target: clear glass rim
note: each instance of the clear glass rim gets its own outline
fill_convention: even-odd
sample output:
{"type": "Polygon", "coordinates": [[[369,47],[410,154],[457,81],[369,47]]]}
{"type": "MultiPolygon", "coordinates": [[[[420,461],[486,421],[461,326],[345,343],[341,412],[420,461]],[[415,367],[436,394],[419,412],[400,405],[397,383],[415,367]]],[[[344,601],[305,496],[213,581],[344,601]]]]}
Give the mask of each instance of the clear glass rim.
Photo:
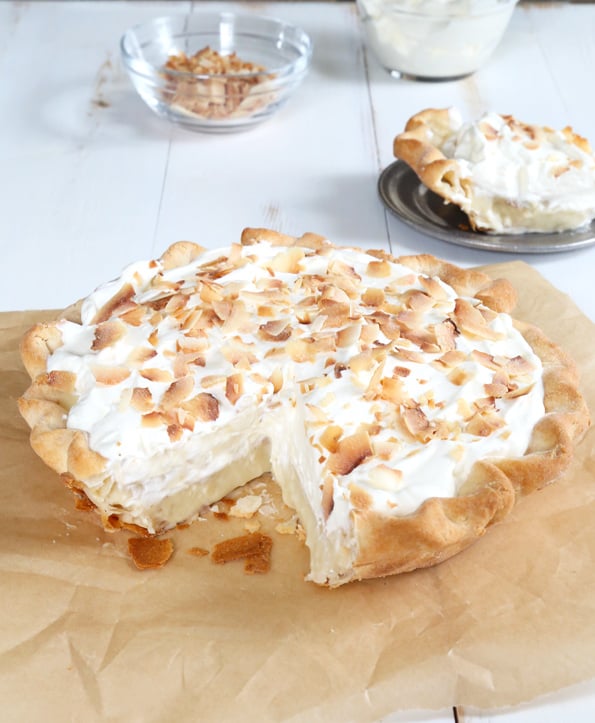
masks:
{"type": "MultiPolygon", "coordinates": [[[[126,66],[138,75],[152,79],[156,74],[169,76],[180,79],[206,80],[215,79],[244,79],[261,78],[269,80],[273,76],[278,80],[288,76],[302,75],[306,70],[312,57],[313,45],[310,36],[300,27],[274,17],[228,12],[200,12],[193,14],[157,17],[149,21],[135,25],[125,31],[120,40],[120,50],[126,66]],[[246,34],[254,37],[259,35],[253,27],[250,32],[242,28],[242,23],[254,23],[276,30],[276,35],[290,33],[296,38],[292,45],[301,54],[294,60],[282,65],[248,73],[226,73],[222,74],[194,73],[187,71],[174,70],[153,64],[131,52],[128,46],[140,33],[155,30],[159,27],[179,23],[181,27],[178,37],[191,36],[194,23],[198,33],[211,23],[214,31],[223,21],[241,25],[237,29],[238,34],[246,34]]],[[[151,36],[158,35],[154,31],[151,36]]]]}

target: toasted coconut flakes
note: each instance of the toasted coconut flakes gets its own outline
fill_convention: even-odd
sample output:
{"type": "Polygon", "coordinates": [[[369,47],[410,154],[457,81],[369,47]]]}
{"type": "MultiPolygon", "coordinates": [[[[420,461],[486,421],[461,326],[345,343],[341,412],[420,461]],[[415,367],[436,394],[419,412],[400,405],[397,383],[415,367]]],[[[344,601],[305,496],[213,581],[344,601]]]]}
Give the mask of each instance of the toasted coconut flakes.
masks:
{"type": "Polygon", "coordinates": [[[342,348],[353,345],[358,339],[360,335],[361,325],[359,322],[350,325],[345,328],[340,330],[337,334],[337,347],[342,348]]]}
{"type": "Polygon", "coordinates": [[[167,431],[170,441],[173,442],[179,441],[183,435],[183,430],[182,426],[176,423],[172,423],[167,426],[167,431]]]}
{"type": "Polygon", "coordinates": [[[134,304],[129,310],[119,315],[119,319],[129,325],[137,327],[140,326],[144,319],[145,315],[145,309],[143,306],[134,304]]]}
{"type": "Polygon", "coordinates": [[[159,330],[155,329],[154,330],[150,335],[148,338],[149,343],[153,346],[157,346],[159,342],[158,337],[158,331],[159,330]]]}
{"type": "Polygon", "coordinates": [[[163,369],[157,368],[146,368],[139,371],[140,376],[141,376],[149,381],[166,383],[170,383],[174,381],[172,374],[168,371],[163,369]]]}
{"type": "Polygon", "coordinates": [[[201,386],[204,388],[211,388],[217,386],[224,386],[227,381],[227,377],[223,375],[205,375],[201,380],[201,386]]]}
{"type": "Polygon", "coordinates": [[[467,355],[463,351],[453,350],[454,351],[449,351],[444,354],[437,360],[445,366],[448,367],[454,367],[463,362],[467,359],[467,355]]]}
{"type": "Polygon", "coordinates": [[[391,272],[391,266],[389,262],[385,260],[381,260],[379,261],[373,261],[369,262],[366,270],[366,274],[371,277],[375,278],[379,278],[388,277],[391,272]]]}
{"type": "Polygon", "coordinates": [[[234,406],[244,392],[244,380],[243,375],[238,373],[239,374],[234,374],[227,377],[225,393],[227,398],[234,406]]]}
{"type": "Polygon", "coordinates": [[[529,393],[533,388],[535,384],[531,384],[527,386],[510,389],[505,395],[504,393],[504,398],[509,399],[520,397],[525,395],[529,393]]]}
{"type": "Polygon", "coordinates": [[[488,397],[497,398],[501,398],[507,395],[509,390],[508,386],[496,383],[490,383],[488,384],[484,384],[484,389],[485,393],[488,397]]]}
{"type": "Polygon", "coordinates": [[[384,303],[385,299],[385,294],[384,289],[372,287],[368,287],[362,295],[362,301],[365,305],[375,307],[379,307],[384,303]]]}
{"type": "Polygon", "coordinates": [[[153,358],[157,355],[157,351],[153,348],[145,347],[140,347],[133,350],[130,354],[127,359],[127,363],[132,366],[138,366],[153,358]]]}
{"type": "Polygon", "coordinates": [[[456,335],[456,326],[451,320],[447,319],[439,324],[433,326],[433,331],[436,337],[436,340],[440,350],[444,352],[455,351],[456,343],[455,339],[456,335]]]}
{"type": "Polygon", "coordinates": [[[268,264],[269,268],[275,271],[286,273],[298,274],[302,269],[301,261],[304,257],[304,252],[302,248],[298,247],[291,247],[286,250],[276,255],[268,264]]]}
{"type": "Polygon", "coordinates": [[[233,517],[244,518],[250,518],[256,513],[263,503],[262,497],[259,495],[247,495],[238,499],[229,510],[229,515],[233,517]]]}
{"type": "Polygon", "coordinates": [[[173,409],[178,406],[181,402],[189,397],[194,387],[194,379],[190,376],[186,376],[172,382],[161,398],[160,406],[163,410],[168,411],[173,409]]]}
{"type": "Polygon", "coordinates": [[[439,282],[436,278],[421,275],[418,278],[420,284],[432,298],[438,301],[444,301],[448,299],[448,293],[439,282]]]}
{"type": "Polygon", "coordinates": [[[148,412],[150,413],[143,414],[141,418],[141,424],[143,427],[156,428],[161,426],[165,424],[165,419],[164,415],[158,412],[148,412]]]}
{"type": "Polygon", "coordinates": [[[455,308],[451,316],[458,330],[469,336],[493,340],[498,339],[502,336],[490,328],[480,310],[464,299],[457,298],[455,302],[455,308]]]}
{"type": "Polygon", "coordinates": [[[215,313],[221,321],[226,321],[230,317],[232,310],[232,302],[228,300],[224,299],[220,300],[217,299],[212,302],[212,308],[215,312],[215,313]]]}
{"type": "Polygon", "coordinates": [[[338,451],[339,441],[343,433],[343,429],[337,425],[328,425],[320,437],[320,444],[331,453],[334,453],[338,451]]]}
{"type": "Polygon", "coordinates": [[[329,470],[335,474],[342,475],[348,474],[373,453],[369,436],[366,432],[362,432],[345,437],[339,441],[337,451],[329,456],[328,465],[329,470]]]}
{"type": "Polygon", "coordinates": [[[472,373],[468,370],[464,369],[460,367],[454,367],[447,375],[448,380],[453,384],[457,386],[462,386],[471,379],[472,373]]]}
{"type": "Polygon", "coordinates": [[[381,379],[380,385],[381,387],[379,397],[384,400],[392,402],[394,404],[399,404],[406,400],[407,396],[405,388],[400,378],[396,377],[392,377],[388,378],[386,377],[381,379]]]}
{"type": "Polygon", "coordinates": [[[126,334],[126,329],[123,323],[117,320],[103,322],[98,324],[95,330],[94,339],[91,346],[91,351],[99,351],[113,345],[126,334]]]}
{"type": "Polygon", "coordinates": [[[106,321],[113,315],[120,314],[133,308],[135,304],[132,300],[135,292],[132,286],[127,283],[102,307],[97,312],[91,323],[96,324],[106,321]]]}
{"type": "Polygon", "coordinates": [[[219,416],[219,403],[216,397],[206,392],[201,392],[194,397],[182,403],[182,409],[188,412],[195,418],[205,422],[210,421],[216,421],[219,416]]]}
{"type": "Polygon", "coordinates": [[[116,385],[120,383],[130,376],[130,370],[125,367],[113,367],[97,365],[92,365],[91,368],[92,373],[98,383],[111,386],[112,385],[116,385]]]}
{"type": "Polygon", "coordinates": [[[174,549],[173,543],[171,539],[163,539],[150,537],[144,538],[130,538],[128,541],[128,549],[132,559],[137,568],[142,570],[160,568],[164,566],[172,556],[174,549]]]}
{"type": "Polygon", "coordinates": [[[425,443],[429,441],[433,435],[433,429],[431,424],[422,410],[418,407],[408,408],[403,410],[402,415],[405,426],[412,436],[421,442],[425,443]]]}
{"type": "Polygon", "coordinates": [[[135,410],[145,413],[151,411],[153,408],[153,401],[151,392],[148,388],[142,387],[136,387],[132,390],[132,394],[130,404],[135,410]]]}
{"type": "Polygon", "coordinates": [[[265,341],[277,341],[275,342],[285,341],[291,337],[291,327],[287,319],[277,319],[261,325],[258,332],[259,337],[265,341]]]}
{"type": "Polygon", "coordinates": [[[209,555],[209,551],[207,549],[200,547],[192,547],[185,551],[188,554],[200,558],[205,557],[209,555]]]}
{"type": "Polygon", "coordinates": [[[473,435],[483,437],[487,437],[505,424],[502,419],[493,414],[478,412],[470,419],[465,428],[466,432],[473,435]]]}
{"type": "Polygon", "coordinates": [[[409,376],[411,372],[411,371],[408,367],[395,366],[392,373],[393,377],[397,378],[398,377],[402,377],[404,378],[409,376]]]}
{"type": "Polygon", "coordinates": [[[521,356],[517,356],[506,361],[505,368],[507,373],[514,377],[526,374],[530,374],[534,369],[533,363],[521,356]]]}

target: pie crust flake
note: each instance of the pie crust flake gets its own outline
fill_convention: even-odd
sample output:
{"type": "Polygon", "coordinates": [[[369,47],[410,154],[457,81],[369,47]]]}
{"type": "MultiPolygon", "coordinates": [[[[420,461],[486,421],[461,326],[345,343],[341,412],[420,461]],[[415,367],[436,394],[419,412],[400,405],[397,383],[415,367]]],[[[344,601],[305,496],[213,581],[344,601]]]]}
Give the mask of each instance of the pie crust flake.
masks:
{"type": "Polygon", "coordinates": [[[18,405],[31,429],[31,447],[80,498],[90,500],[108,530],[124,527],[153,536],[198,517],[203,509],[255,477],[271,470],[287,504],[296,510],[310,551],[310,581],[330,586],[432,566],[465,548],[506,515],[520,497],[556,479],[571,463],[574,445],[589,426],[589,415],[579,390],[573,361],[537,328],[511,319],[516,296],[509,283],[423,255],[395,258],[384,252],[338,247],[311,233],[297,239],[264,229],[245,229],[240,244],[208,251],[190,242],[175,243],[158,259],[130,265],[119,278],[101,287],[56,322],[34,326],[22,340],[22,358],[32,381],[18,405]]]}
{"type": "Polygon", "coordinates": [[[467,215],[474,230],[503,234],[516,234],[530,232],[561,232],[586,226],[595,216],[595,157],[588,141],[577,134],[569,127],[559,130],[520,121],[512,116],[490,112],[475,121],[465,122],[457,108],[423,110],[409,119],[403,132],[394,138],[394,155],[409,165],[428,188],[449,202],[459,206],[467,215]]]}

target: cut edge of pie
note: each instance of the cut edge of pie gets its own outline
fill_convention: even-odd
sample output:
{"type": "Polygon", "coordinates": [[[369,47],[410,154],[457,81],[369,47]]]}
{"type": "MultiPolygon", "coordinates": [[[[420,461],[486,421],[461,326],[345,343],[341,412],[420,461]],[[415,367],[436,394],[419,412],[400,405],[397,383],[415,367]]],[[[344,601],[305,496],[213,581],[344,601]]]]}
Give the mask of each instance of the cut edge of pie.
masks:
{"type": "MultiPolygon", "coordinates": [[[[533,325],[515,322],[516,326],[542,362],[545,414],[534,427],[526,453],[521,457],[506,459],[484,459],[475,463],[466,481],[456,497],[426,499],[414,513],[399,517],[385,514],[374,508],[365,490],[351,489],[354,552],[351,569],[334,574],[332,552],[317,535],[316,525],[307,521],[311,514],[307,509],[297,480],[280,484],[304,525],[314,567],[308,579],[333,587],[348,581],[379,577],[433,565],[452,556],[482,536],[488,527],[506,516],[519,498],[554,481],[569,467],[575,446],[590,425],[589,411],[579,390],[577,369],[570,357],[533,325]]],[[[54,323],[36,325],[27,332],[21,343],[22,360],[33,382],[19,400],[19,409],[31,429],[30,440],[32,448],[50,468],[57,472],[79,498],[87,495],[82,480],[102,472],[106,459],[90,448],[87,432],[67,427],[67,415],[76,395],[74,374],[66,371],[47,371],[47,359],[61,344],[60,333],[54,323]]],[[[461,294],[475,298],[494,311],[510,313],[516,302],[515,292],[507,281],[493,280],[481,271],[460,268],[429,255],[394,257],[384,251],[364,251],[380,260],[387,259],[404,265],[419,273],[441,279],[461,294]]],[[[245,229],[242,235],[242,246],[265,241],[276,245],[323,249],[330,243],[314,233],[295,238],[265,229],[245,229]]],[[[159,260],[165,268],[174,268],[188,263],[202,252],[202,248],[189,242],[180,242],[169,247],[159,260]]],[[[112,509],[103,511],[92,501],[106,529],[111,530],[123,527],[146,535],[148,530],[129,521],[112,509]]],[[[76,305],[68,308],[68,319],[81,321],[76,305]]],[[[113,308],[123,301],[121,297],[110,300],[113,308]]]]}

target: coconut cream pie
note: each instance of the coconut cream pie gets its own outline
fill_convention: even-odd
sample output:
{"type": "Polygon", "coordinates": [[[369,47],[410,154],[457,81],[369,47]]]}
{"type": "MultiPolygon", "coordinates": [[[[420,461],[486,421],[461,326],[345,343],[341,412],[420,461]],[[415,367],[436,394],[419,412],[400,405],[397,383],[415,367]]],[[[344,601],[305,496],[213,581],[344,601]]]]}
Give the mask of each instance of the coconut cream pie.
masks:
{"type": "Polygon", "coordinates": [[[569,465],[575,442],[589,424],[572,362],[538,330],[510,318],[515,295],[508,283],[472,270],[463,270],[428,256],[391,257],[385,252],[336,247],[312,233],[296,239],[263,229],[245,229],[241,243],[210,251],[188,242],[175,243],[159,259],[131,264],[117,280],[100,287],[61,320],[32,327],[22,342],[22,357],[33,382],[20,400],[20,410],[30,426],[32,448],[78,494],[89,498],[109,530],[121,525],[158,534],[197,517],[203,509],[263,472],[272,471],[286,501],[298,514],[311,555],[310,581],[331,586],[432,565],[463,549],[509,512],[516,498],[553,480],[569,465]]]}
{"type": "Polygon", "coordinates": [[[595,216],[595,157],[587,140],[574,133],[570,127],[559,130],[520,122],[512,116],[487,113],[476,121],[464,122],[458,110],[452,109],[427,109],[413,116],[406,124],[405,130],[394,139],[394,155],[410,165],[425,185],[446,200],[458,206],[468,215],[471,226],[476,230],[499,233],[558,232],[579,228],[589,223],[595,216]]]}

